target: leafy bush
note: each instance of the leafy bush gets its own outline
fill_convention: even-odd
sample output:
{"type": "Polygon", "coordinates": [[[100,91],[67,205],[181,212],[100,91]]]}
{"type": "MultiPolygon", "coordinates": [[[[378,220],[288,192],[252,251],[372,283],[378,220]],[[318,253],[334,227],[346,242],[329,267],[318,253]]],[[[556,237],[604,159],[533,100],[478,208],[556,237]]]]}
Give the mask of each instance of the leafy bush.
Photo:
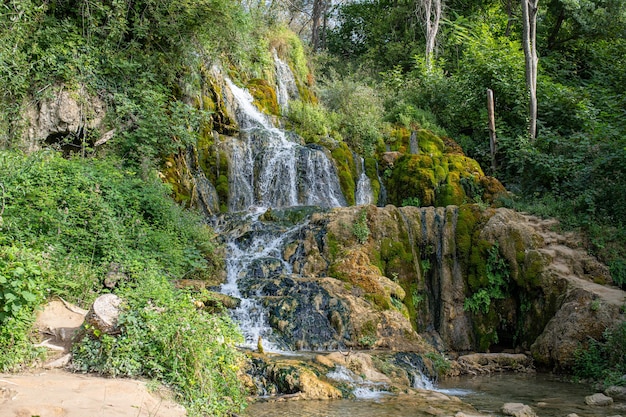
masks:
{"type": "Polygon", "coordinates": [[[505,298],[505,291],[508,281],[510,272],[508,262],[500,256],[497,242],[489,249],[486,267],[487,280],[488,284],[474,292],[471,296],[466,298],[464,302],[464,309],[476,313],[488,313],[493,300],[505,298]]]}
{"type": "Polygon", "coordinates": [[[234,325],[226,315],[212,315],[196,309],[190,293],[174,290],[169,282],[157,271],[147,270],[140,273],[135,282],[125,285],[118,293],[127,301],[118,322],[122,334],[114,336],[94,332],[87,328],[87,335],[73,349],[73,366],[80,371],[91,371],[113,376],[146,377],[157,379],[174,388],[191,415],[229,415],[233,412],[241,412],[245,401],[245,392],[237,375],[244,357],[234,349],[235,343],[241,343],[242,337],[234,325]]]}
{"type": "MultiPolygon", "coordinates": [[[[216,335],[201,340],[208,345],[211,340],[225,340],[224,346],[211,348],[226,361],[237,333],[224,318],[200,315],[198,319],[188,317],[192,312],[188,295],[175,293],[167,281],[187,276],[208,279],[221,264],[212,232],[198,216],[179,207],[169,196],[169,191],[153,173],[146,172],[143,178],[136,173],[120,167],[119,161],[112,159],[63,159],[55,152],[40,152],[27,156],[14,152],[0,151],[1,214],[0,237],[0,349],[11,354],[0,355],[0,370],[12,369],[35,358],[38,352],[31,346],[30,333],[34,310],[47,297],[58,295],[85,307],[105,289],[103,281],[112,264],[119,265],[127,278],[117,283],[130,301],[129,320],[144,307],[136,307],[149,301],[142,296],[162,301],[172,314],[179,313],[202,335],[216,335]]],[[[112,363],[116,368],[138,371],[132,367],[141,362],[141,373],[156,377],[158,364],[136,358],[145,351],[128,351],[128,361],[123,365],[112,363]]],[[[183,351],[194,341],[181,336],[177,348],[183,351]]],[[[182,386],[185,378],[195,378],[191,373],[182,374],[177,383],[182,386]]],[[[237,408],[241,397],[233,394],[233,407],[237,408]]],[[[211,374],[211,378],[230,378],[226,375],[211,374]]],[[[194,356],[202,357],[203,352],[194,351],[194,356]]],[[[218,384],[217,380],[211,379],[208,383],[218,384]]]]}
{"type": "Polygon", "coordinates": [[[317,143],[322,142],[330,136],[332,131],[336,131],[338,118],[337,114],[327,111],[323,106],[311,104],[298,100],[290,101],[289,108],[288,119],[290,123],[289,127],[294,129],[300,135],[304,138],[307,143],[317,143]]]}
{"type": "Polygon", "coordinates": [[[579,347],[575,352],[575,357],[574,372],[576,377],[587,379],[591,379],[600,382],[606,387],[612,385],[626,385],[626,381],[622,377],[626,372],[626,322],[622,322],[604,332],[602,340],[590,339],[587,347],[579,347]]]}
{"type": "Polygon", "coordinates": [[[367,223],[367,212],[365,208],[360,210],[358,217],[355,221],[352,228],[353,233],[359,243],[362,244],[366,243],[368,239],[371,232],[367,223]]]}
{"type": "Polygon", "coordinates": [[[338,114],[338,129],[345,142],[349,145],[351,149],[362,155],[372,155],[378,141],[382,137],[384,109],[383,102],[376,89],[372,88],[361,81],[350,79],[338,79],[334,77],[325,82],[321,90],[321,97],[324,104],[329,110],[338,114]]]}

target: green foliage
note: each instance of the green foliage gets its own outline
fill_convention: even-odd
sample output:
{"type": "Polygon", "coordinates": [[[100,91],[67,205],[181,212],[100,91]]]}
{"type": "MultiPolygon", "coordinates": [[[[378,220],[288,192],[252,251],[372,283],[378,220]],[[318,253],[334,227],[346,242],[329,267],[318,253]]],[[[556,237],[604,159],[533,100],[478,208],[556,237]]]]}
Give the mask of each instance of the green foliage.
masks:
{"type": "MultiPolygon", "coordinates": [[[[9,13],[0,13],[0,79],[5,87],[0,98],[0,145],[5,146],[17,143],[23,126],[19,118],[19,107],[25,98],[40,100],[52,85],[61,84],[70,89],[82,88],[106,101],[108,121],[116,128],[116,138],[108,144],[116,144],[118,153],[135,164],[181,149],[194,138],[199,120],[204,116],[176,99],[188,92],[180,90],[190,84],[194,71],[209,54],[216,56],[220,54],[235,61],[255,55],[249,53],[250,27],[238,3],[231,0],[177,0],[164,3],[152,0],[95,2],[91,0],[44,2],[13,0],[3,8],[9,13]],[[242,43],[230,43],[237,38],[242,43]]],[[[88,138],[89,146],[100,136],[96,133],[88,138]]]]}
{"type": "Polygon", "coordinates": [[[86,327],[87,335],[73,349],[73,366],[80,371],[91,371],[113,376],[144,377],[156,379],[174,388],[192,415],[211,415],[220,416],[242,411],[242,406],[245,402],[245,392],[236,375],[244,357],[234,349],[235,343],[241,343],[242,337],[226,315],[211,315],[195,308],[190,294],[175,290],[158,271],[148,270],[142,272],[138,280],[123,287],[119,293],[127,302],[118,321],[121,333],[115,336],[100,334],[86,327]]]}
{"type": "Polygon", "coordinates": [[[626,286],[626,260],[620,259],[612,261],[609,266],[610,268],[612,278],[615,283],[623,287],[626,286]]]}
{"type": "Polygon", "coordinates": [[[337,122],[338,118],[337,114],[326,110],[323,106],[307,103],[300,100],[295,100],[290,102],[289,107],[288,119],[290,123],[289,127],[293,129],[304,138],[307,143],[324,143],[337,128],[337,122]]]}
{"type": "Polygon", "coordinates": [[[420,201],[419,197],[411,197],[403,199],[401,206],[411,206],[420,207],[420,201]]]}
{"type": "Polygon", "coordinates": [[[442,354],[438,352],[430,352],[425,355],[425,357],[431,360],[436,371],[438,376],[445,376],[451,369],[451,362],[442,354]]]}
{"type": "Polygon", "coordinates": [[[574,374],[579,378],[590,379],[600,382],[606,387],[613,385],[625,385],[626,383],[622,377],[626,372],[626,322],[622,322],[613,327],[606,330],[601,340],[590,339],[586,347],[580,346],[575,352],[574,374]]]}
{"type": "MultiPolygon", "coordinates": [[[[113,159],[63,159],[55,152],[40,152],[27,156],[14,152],[0,151],[0,177],[2,181],[2,220],[0,230],[0,347],[9,354],[0,357],[0,369],[10,369],[33,359],[37,355],[29,339],[34,310],[48,297],[58,295],[86,307],[104,288],[102,280],[113,264],[119,265],[128,281],[119,282],[132,307],[148,302],[148,297],[155,301],[164,297],[163,305],[171,309],[172,314],[179,312],[188,323],[195,323],[190,316],[188,295],[176,294],[166,281],[183,277],[203,278],[212,275],[222,262],[215,253],[216,245],[211,231],[196,215],[182,209],[169,198],[169,191],[154,174],[147,171],[144,176],[120,167],[120,162],[113,159]],[[147,294],[153,289],[164,293],[147,294]]],[[[126,361],[121,357],[109,364],[123,373],[137,372],[137,366],[142,366],[141,372],[152,375],[147,369],[152,362],[138,359],[138,353],[123,344],[127,349],[126,361]]],[[[230,340],[236,337],[224,319],[200,315],[205,324],[196,323],[200,333],[219,329],[230,340]]],[[[181,337],[176,349],[186,349],[185,344],[192,342],[181,337]]],[[[144,306],[129,310],[139,315],[144,306]]],[[[225,344],[222,356],[232,347],[225,344]]],[[[236,409],[241,397],[234,396],[236,409]]],[[[203,353],[195,350],[193,354],[201,358],[203,353]]],[[[177,317],[168,315],[167,320],[175,321],[177,317]]],[[[182,384],[189,373],[176,382],[182,384]]],[[[103,343],[118,343],[104,338],[103,343]]],[[[216,339],[207,337],[204,344],[216,339]]],[[[105,355],[97,360],[107,362],[105,355]]]]}
{"type": "Polygon", "coordinates": [[[510,272],[509,266],[506,260],[500,256],[498,243],[496,243],[491,248],[488,253],[486,268],[487,285],[474,291],[472,295],[464,300],[464,309],[477,314],[481,312],[485,314],[489,312],[490,307],[493,300],[501,299],[505,298],[510,272]]]}
{"type": "Polygon", "coordinates": [[[361,244],[365,244],[367,241],[371,233],[367,221],[367,210],[364,208],[360,210],[357,218],[353,224],[352,231],[357,240],[361,244]]]}
{"type": "Polygon", "coordinates": [[[44,295],[42,286],[44,281],[40,264],[44,262],[41,256],[25,249],[21,250],[14,246],[0,247],[0,325],[5,326],[7,321],[25,317],[25,312],[32,312],[33,307],[40,303],[44,295]]]}
{"type": "Polygon", "coordinates": [[[324,83],[320,94],[323,102],[330,111],[338,114],[338,130],[341,136],[351,149],[362,155],[368,156],[372,154],[381,135],[383,124],[384,109],[382,100],[377,91],[360,80],[350,79],[339,79],[332,77],[324,83]]]}

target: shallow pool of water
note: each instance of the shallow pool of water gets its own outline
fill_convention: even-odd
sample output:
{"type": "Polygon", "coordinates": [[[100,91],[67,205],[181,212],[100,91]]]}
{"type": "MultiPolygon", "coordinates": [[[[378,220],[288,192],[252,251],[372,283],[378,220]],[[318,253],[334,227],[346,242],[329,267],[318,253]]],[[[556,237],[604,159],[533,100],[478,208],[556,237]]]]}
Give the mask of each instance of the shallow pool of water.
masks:
{"type": "Polygon", "coordinates": [[[438,384],[438,388],[444,391],[449,390],[456,390],[456,395],[472,405],[481,412],[496,414],[505,402],[517,402],[530,405],[540,417],[564,417],[571,413],[575,413],[582,417],[603,416],[623,414],[624,410],[613,408],[587,406],[584,401],[585,397],[596,392],[592,387],[586,384],[577,384],[565,381],[557,376],[540,373],[536,374],[499,374],[488,376],[467,377],[447,379],[438,384]]]}
{"type": "MultiPolygon", "coordinates": [[[[539,417],[564,417],[571,413],[575,413],[582,417],[594,417],[618,415],[626,415],[626,410],[616,407],[589,407],[584,402],[584,397],[595,392],[589,385],[569,383],[549,374],[498,374],[500,375],[454,378],[439,382],[436,387],[438,391],[450,396],[457,396],[485,414],[499,415],[500,408],[506,402],[520,402],[531,406],[539,417]]],[[[275,417],[300,416],[325,417],[410,417],[432,416],[425,410],[404,400],[389,396],[375,400],[296,401],[257,403],[250,406],[247,415],[257,417],[271,416],[275,417]]]]}

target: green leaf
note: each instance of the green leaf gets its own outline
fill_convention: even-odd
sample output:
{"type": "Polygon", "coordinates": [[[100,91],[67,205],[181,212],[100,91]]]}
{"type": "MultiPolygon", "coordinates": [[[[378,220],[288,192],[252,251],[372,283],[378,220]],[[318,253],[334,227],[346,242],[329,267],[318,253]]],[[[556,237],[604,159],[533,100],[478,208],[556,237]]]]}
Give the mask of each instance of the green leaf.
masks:
{"type": "Polygon", "coordinates": [[[21,295],[24,300],[28,302],[32,302],[36,301],[37,298],[36,295],[35,295],[30,292],[26,291],[22,291],[21,294],[21,295]]]}

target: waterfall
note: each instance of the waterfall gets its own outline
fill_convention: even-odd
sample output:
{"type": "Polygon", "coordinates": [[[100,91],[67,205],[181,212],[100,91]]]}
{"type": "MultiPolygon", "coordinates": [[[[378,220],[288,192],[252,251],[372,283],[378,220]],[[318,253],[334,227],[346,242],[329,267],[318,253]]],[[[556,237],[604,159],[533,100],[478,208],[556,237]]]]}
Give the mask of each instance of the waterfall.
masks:
{"type": "Polygon", "coordinates": [[[435,390],[433,382],[425,375],[418,369],[413,371],[411,376],[412,384],[411,384],[413,388],[428,390],[435,390]]]}
{"type": "Polygon", "coordinates": [[[229,182],[229,211],[233,212],[246,210],[253,206],[278,208],[306,205],[317,205],[321,207],[346,206],[346,201],[341,191],[336,169],[322,148],[312,145],[306,146],[297,142],[298,138],[293,135],[288,138],[286,132],[273,126],[267,117],[260,112],[252,103],[253,99],[249,93],[233,84],[230,80],[226,79],[227,85],[231,91],[235,102],[237,118],[242,129],[240,141],[229,141],[230,151],[229,182]]]}
{"type": "Polygon", "coordinates": [[[229,218],[222,223],[220,233],[225,237],[227,282],[221,286],[221,292],[241,299],[241,305],[231,313],[245,334],[245,347],[256,348],[258,339],[262,337],[264,349],[274,351],[288,348],[274,338],[268,322],[268,310],[258,301],[262,297],[254,288],[259,279],[279,279],[292,273],[292,266],[283,259],[282,253],[286,243],[295,240],[295,236],[304,224],[288,227],[260,221],[260,216],[269,208],[274,209],[310,205],[326,208],[347,205],[341,190],[336,169],[324,148],[316,145],[304,145],[298,136],[274,127],[270,119],[254,107],[252,95],[226,78],[226,86],[232,95],[224,94],[240,125],[240,138],[225,138],[221,144],[229,158],[229,218]]]}
{"type": "Polygon", "coordinates": [[[293,271],[291,265],[282,259],[282,251],[285,244],[294,239],[294,235],[306,224],[300,224],[290,228],[281,227],[267,228],[258,218],[264,213],[264,209],[258,209],[242,216],[233,216],[229,223],[237,223],[231,230],[221,230],[226,239],[227,252],[226,263],[227,281],[221,287],[221,292],[240,299],[242,303],[232,313],[233,318],[239,323],[245,339],[244,347],[255,348],[260,336],[263,340],[263,347],[270,351],[276,351],[285,347],[273,340],[272,331],[268,323],[266,310],[254,297],[254,291],[249,288],[249,283],[265,275],[269,275],[278,277],[283,274],[289,274],[293,271]]]}
{"type": "Polygon", "coordinates": [[[366,174],[364,164],[364,160],[362,157],[355,156],[355,160],[357,157],[360,163],[356,166],[360,167],[360,173],[356,187],[355,194],[355,205],[366,205],[375,203],[373,196],[373,191],[369,177],[366,174]]]}
{"type": "Polygon", "coordinates": [[[273,54],[276,72],[277,84],[277,100],[283,114],[287,114],[288,108],[289,100],[298,99],[299,95],[295,78],[288,64],[281,60],[278,56],[275,49],[273,50],[273,54]]]}

